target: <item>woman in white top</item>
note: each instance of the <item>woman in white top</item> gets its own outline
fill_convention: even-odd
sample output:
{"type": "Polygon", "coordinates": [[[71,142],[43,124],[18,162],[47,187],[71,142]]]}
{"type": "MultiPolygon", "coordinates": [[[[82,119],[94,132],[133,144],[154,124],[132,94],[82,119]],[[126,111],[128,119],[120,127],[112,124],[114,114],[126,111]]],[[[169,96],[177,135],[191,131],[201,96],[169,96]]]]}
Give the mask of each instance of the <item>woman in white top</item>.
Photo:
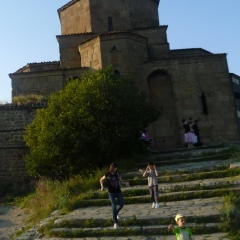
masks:
{"type": "Polygon", "coordinates": [[[143,175],[143,177],[148,177],[148,185],[150,194],[150,198],[152,203],[152,208],[159,208],[159,203],[158,194],[159,196],[158,187],[158,173],[155,165],[151,162],[149,162],[147,167],[143,175]]]}

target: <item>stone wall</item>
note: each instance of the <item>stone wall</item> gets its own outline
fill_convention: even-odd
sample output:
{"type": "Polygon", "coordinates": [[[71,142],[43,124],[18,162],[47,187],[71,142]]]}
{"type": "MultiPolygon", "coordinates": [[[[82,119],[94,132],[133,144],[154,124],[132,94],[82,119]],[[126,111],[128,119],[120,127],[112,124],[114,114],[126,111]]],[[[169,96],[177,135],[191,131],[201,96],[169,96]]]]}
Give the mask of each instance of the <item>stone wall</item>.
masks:
{"type": "Polygon", "coordinates": [[[135,34],[131,34],[127,32],[121,32],[117,33],[107,34],[102,34],[94,38],[79,45],[79,51],[81,55],[82,67],[90,67],[96,70],[107,67],[107,66],[111,65],[122,74],[126,75],[132,73],[136,78],[136,73],[141,72],[142,62],[148,60],[147,44],[146,46],[147,39],[144,37],[135,34]],[[99,51],[100,48],[103,51],[99,51]]]}
{"type": "Polygon", "coordinates": [[[58,11],[61,23],[61,30],[63,35],[68,34],[80,33],[87,32],[91,32],[91,24],[90,13],[89,0],[83,0],[79,1],[72,1],[68,4],[65,5],[61,8],[58,11]]]}
{"type": "Polygon", "coordinates": [[[45,107],[46,104],[42,103],[43,104],[28,104],[20,106],[15,105],[11,104],[5,105],[0,106],[0,188],[3,188],[5,186],[10,186],[14,188],[20,189],[30,183],[32,179],[30,178],[25,169],[25,164],[23,160],[23,157],[28,149],[25,144],[23,137],[23,135],[25,132],[26,125],[32,122],[35,116],[36,110],[38,108],[45,107]]]}
{"type": "Polygon", "coordinates": [[[112,31],[130,30],[140,28],[155,27],[159,26],[158,9],[159,0],[124,0],[120,1],[98,0],[81,0],[77,1],[72,1],[62,7],[58,11],[61,23],[62,35],[91,32],[95,32],[95,33],[112,31]]]}
{"type": "Polygon", "coordinates": [[[182,119],[192,117],[194,121],[197,118],[200,131],[201,140],[205,145],[210,144],[231,141],[239,141],[239,135],[237,119],[234,102],[234,97],[231,88],[231,83],[225,54],[215,54],[215,55],[188,57],[181,57],[165,60],[146,63],[145,68],[145,74],[149,84],[153,83],[153,86],[149,85],[144,87],[144,89],[152,89],[158,93],[152,96],[153,93],[149,92],[150,98],[153,97],[153,103],[162,109],[163,113],[159,120],[155,123],[151,129],[156,139],[161,139],[157,148],[164,149],[183,146],[183,133],[180,129],[182,119]],[[202,95],[204,95],[207,107],[207,112],[203,113],[202,95]],[[175,111],[175,117],[173,113],[171,110],[175,111]],[[177,139],[178,144],[174,143],[177,139]]]}
{"type": "Polygon", "coordinates": [[[25,95],[36,94],[46,96],[59,91],[63,89],[67,79],[71,79],[71,77],[76,78],[82,76],[80,75],[88,69],[85,68],[73,68],[69,69],[61,69],[49,71],[21,73],[16,73],[10,74],[12,81],[12,97],[21,95],[25,95]]]}
{"type": "Polygon", "coordinates": [[[169,44],[167,41],[167,35],[166,30],[167,32],[167,26],[159,26],[159,27],[144,29],[135,30],[134,33],[138,34],[148,39],[147,43],[148,45],[148,51],[149,59],[147,60],[155,60],[164,57],[169,56],[169,44]]]}
{"type": "Polygon", "coordinates": [[[55,70],[53,71],[44,72],[40,72],[18,73],[11,74],[12,82],[12,97],[22,95],[37,94],[46,96],[53,92],[60,91],[63,87],[64,81],[62,77],[62,71],[60,70],[55,70]]]}
{"type": "Polygon", "coordinates": [[[57,36],[57,37],[59,44],[60,58],[61,64],[61,68],[70,68],[81,67],[81,57],[78,50],[78,45],[81,43],[94,36],[94,34],[90,33],[85,33],[83,34],[69,35],[57,36]]]}

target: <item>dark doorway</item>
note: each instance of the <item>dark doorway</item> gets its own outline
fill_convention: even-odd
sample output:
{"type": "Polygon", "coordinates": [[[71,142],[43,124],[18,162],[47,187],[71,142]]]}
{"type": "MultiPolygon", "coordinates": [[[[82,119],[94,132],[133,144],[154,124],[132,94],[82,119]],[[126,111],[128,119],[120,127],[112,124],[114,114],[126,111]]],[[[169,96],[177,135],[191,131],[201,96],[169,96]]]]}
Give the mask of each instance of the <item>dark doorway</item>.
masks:
{"type": "Polygon", "coordinates": [[[154,71],[148,78],[148,86],[149,100],[158,108],[162,110],[162,113],[159,119],[153,125],[153,129],[155,140],[156,147],[159,149],[163,149],[176,148],[178,144],[180,134],[178,130],[179,129],[179,125],[177,122],[175,104],[174,95],[172,86],[171,79],[168,73],[164,71],[154,71]]]}

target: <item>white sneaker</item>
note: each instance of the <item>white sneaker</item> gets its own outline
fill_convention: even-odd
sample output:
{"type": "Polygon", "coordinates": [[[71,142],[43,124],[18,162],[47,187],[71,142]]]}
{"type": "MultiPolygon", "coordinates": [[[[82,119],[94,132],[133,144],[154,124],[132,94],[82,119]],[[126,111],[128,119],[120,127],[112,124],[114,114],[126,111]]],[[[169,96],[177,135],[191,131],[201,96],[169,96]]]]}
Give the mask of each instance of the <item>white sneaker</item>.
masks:
{"type": "Polygon", "coordinates": [[[114,229],[118,229],[118,224],[116,222],[114,225],[114,229]]]}
{"type": "Polygon", "coordinates": [[[155,203],[153,202],[152,204],[152,208],[155,208],[155,203]]]}
{"type": "Polygon", "coordinates": [[[155,209],[161,208],[160,207],[158,203],[157,202],[155,205],[155,209]]]}
{"type": "Polygon", "coordinates": [[[120,222],[121,219],[119,215],[117,215],[117,220],[119,220],[120,222]]]}

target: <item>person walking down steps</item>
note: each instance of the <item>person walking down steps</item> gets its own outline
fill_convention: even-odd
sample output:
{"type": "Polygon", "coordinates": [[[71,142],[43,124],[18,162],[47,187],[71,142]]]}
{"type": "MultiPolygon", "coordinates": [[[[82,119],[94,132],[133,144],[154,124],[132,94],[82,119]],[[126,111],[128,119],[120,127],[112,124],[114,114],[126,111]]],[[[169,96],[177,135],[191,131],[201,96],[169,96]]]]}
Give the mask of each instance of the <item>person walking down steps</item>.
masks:
{"type": "Polygon", "coordinates": [[[112,213],[114,225],[114,229],[117,229],[118,227],[118,220],[120,220],[119,213],[121,209],[122,209],[124,205],[124,201],[122,192],[120,186],[120,184],[124,185],[129,186],[129,183],[127,182],[122,181],[120,173],[117,170],[118,165],[114,162],[110,164],[109,170],[100,180],[101,190],[104,191],[103,181],[106,179],[107,181],[108,193],[112,208],[112,213]],[[117,209],[117,205],[116,198],[118,201],[119,206],[117,209]]]}
{"type": "Polygon", "coordinates": [[[158,173],[156,167],[153,163],[154,162],[149,162],[145,171],[143,174],[143,177],[148,177],[148,185],[150,194],[150,198],[152,203],[152,208],[159,208],[159,201],[158,194],[159,196],[158,185],[158,173]]]}

